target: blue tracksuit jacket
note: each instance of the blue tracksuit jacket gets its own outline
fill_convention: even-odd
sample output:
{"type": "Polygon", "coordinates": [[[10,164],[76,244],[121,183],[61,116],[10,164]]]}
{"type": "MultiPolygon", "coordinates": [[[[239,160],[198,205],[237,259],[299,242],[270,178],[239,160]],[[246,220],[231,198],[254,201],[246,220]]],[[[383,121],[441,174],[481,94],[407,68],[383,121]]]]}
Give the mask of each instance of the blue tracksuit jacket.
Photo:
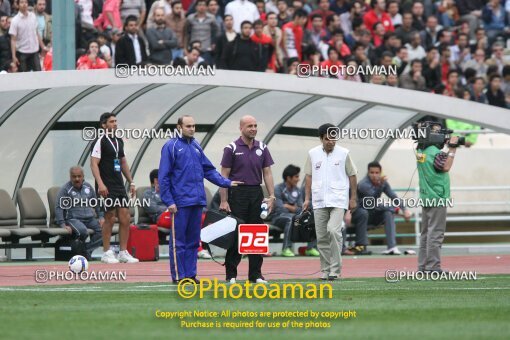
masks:
{"type": "Polygon", "coordinates": [[[203,182],[204,178],[216,185],[222,187],[230,187],[231,181],[222,177],[205,155],[202,149],[198,143],[194,138],[190,139],[183,137],[181,138],[172,138],[162,148],[158,179],[160,187],[160,193],[162,201],[168,206],[174,204],[178,207],[197,206],[206,206],[206,196],[203,182]]]}

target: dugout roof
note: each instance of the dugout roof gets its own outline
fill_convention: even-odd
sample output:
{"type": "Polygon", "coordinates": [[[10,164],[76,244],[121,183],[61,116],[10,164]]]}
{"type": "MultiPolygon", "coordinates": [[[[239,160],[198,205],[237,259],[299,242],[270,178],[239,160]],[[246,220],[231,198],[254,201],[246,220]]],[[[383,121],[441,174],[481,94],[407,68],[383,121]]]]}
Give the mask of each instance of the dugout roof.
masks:
{"type": "MultiPolygon", "coordinates": [[[[113,69],[93,71],[60,71],[0,75],[0,188],[6,189],[13,198],[20,187],[33,187],[43,195],[50,186],[61,185],[68,180],[69,166],[83,164],[87,181],[93,181],[88,160],[89,142],[82,139],[82,128],[97,125],[101,112],[112,111],[118,113],[119,127],[124,128],[174,128],[178,115],[193,114],[197,125],[197,138],[214,165],[219,166],[223,147],[239,136],[239,117],[248,114],[255,116],[259,125],[258,139],[267,143],[275,161],[275,183],[279,182],[281,172],[288,163],[304,166],[307,150],[319,143],[316,128],[327,121],[344,128],[403,128],[422,116],[428,114],[470,122],[504,133],[510,133],[510,114],[508,110],[438,95],[368,84],[319,78],[302,79],[290,75],[216,70],[215,76],[134,76],[127,78],[116,78],[113,69]]],[[[158,166],[163,139],[131,139],[126,141],[125,149],[137,186],[148,185],[148,172],[158,166]]],[[[389,139],[347,139],[339,142],[350,150],[355,162],[363,167],[370,161],[381,158],[393,141],[389,139]]]]}

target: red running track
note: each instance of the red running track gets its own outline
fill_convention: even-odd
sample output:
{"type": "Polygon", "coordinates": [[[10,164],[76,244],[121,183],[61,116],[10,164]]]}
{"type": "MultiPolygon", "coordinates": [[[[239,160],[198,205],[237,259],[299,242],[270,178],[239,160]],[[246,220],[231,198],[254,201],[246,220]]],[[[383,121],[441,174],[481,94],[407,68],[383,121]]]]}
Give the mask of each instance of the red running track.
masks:
{"type": "MultiPolygon", "coordinates": [[[[385,271],[389,269],[411,271],[416,270],[417,256],[379,257],[367,256],[363,257],[343,257],[342,278],[385,277],[385,271]]],[[[77,280],[67,281],[54,279],[45,283],[37,283],[34,278],[37,270],[56,271],[67,271],[67,264],[63,263],[47,264],[27,263],[21,264],[6,263],[0,265],[0,286],[21,286],[36,285],[40,286],[49,285],[96,283],[101,281],[87,281],[77,280]]],[[[269,280],[282,279],[309,279],[318,278],[320,265],[318,258],[297,257],[292,259],[277,257],[264,259],[263,271],[265,278],[269,280]]],[[[161,260],[157,262],[145,262],[133,264],[105,264],[95,261],[89,263],[89,271],[99,272],[126,271],[127,280],[122,282],[169,282],[169,260],[161,260]]],[[[510,255],[473,255],[468,256],[443,256],[443,268],[452,271],[475,271],[479,274],[510,274],[510,255]]],[[[210,260],[200,260],[198,264],[198,277],[224,279],[224,268],[210,260]]],[[[238,279],[243,280],[247,279],[248,262],[246,258],[240,263],[238,279]]]]}

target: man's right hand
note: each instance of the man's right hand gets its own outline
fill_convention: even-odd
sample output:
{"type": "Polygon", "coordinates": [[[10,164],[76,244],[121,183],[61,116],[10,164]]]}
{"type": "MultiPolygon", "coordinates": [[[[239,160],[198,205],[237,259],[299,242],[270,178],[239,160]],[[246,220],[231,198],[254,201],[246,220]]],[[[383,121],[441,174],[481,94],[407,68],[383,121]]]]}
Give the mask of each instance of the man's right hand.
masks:
{"type": "Polygon", "coordinates": [[[303,211],[308,210],[310,203],[310,201],[309,200],[305,200],[303,203],[302,209],[303,211]]]}
{"type": "Polygon", "coordinates": [[[220,211],[226,211],[226,212],[230,213],[231,211],[230,207],[227,201],[223,202],[221,202],[219,208],[220,211]]]}
{"type": "Polygon", "coordinates": [[[66,225],[65,225],[64,229],[65,229],[70,233],[68,234],[72,234],[72,228],[70,226],[66,225]]]}
{"type": "Polygon", "coordinates": [[[107,187],[103,184],[100,184],[98,187],[98,191],[99,195],[100,195],[105,198],[108,196],[108,191],[107,187]]]}
{"type": "Polygon", "coordinates": [[[351,225],[352,217],[351,211],[349,210],[347,210],[344,216],[344,221],[346,225],[351,225]]]}
{"type": "Polygon", "coordinates": [[[13,62],[18,66],[20,65],[20,63],[17,57],[15,56],[13,56],[12,61],[13,62]]]}
{"type": "Polygon", "coordinates": [[[178,210],[175,204],[172,204],[172,205],[168,207],[168,211],[172,213],[173,214],[177,213],[178,210]]]}

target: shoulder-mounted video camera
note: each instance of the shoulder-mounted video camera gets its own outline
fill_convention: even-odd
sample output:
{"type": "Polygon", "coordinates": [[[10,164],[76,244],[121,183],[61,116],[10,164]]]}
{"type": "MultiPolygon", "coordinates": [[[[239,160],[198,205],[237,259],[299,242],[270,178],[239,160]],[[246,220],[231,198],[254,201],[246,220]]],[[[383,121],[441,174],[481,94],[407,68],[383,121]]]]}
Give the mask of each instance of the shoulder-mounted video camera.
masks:
{"type": "Polygon", "coordinates": [[[448,142],[448,147],[457,147],[461,145],[465,145],[465,137],[458,137],[458,142],[454,144],[449,143],[453,130],[444,128],[440,123],[429,121],[419,122],[412,125],[414,133],[413,139],[423,148],[425,148],[432,145],[441,146],[440,148],[442,148],[444,144],[448,142]]]}

